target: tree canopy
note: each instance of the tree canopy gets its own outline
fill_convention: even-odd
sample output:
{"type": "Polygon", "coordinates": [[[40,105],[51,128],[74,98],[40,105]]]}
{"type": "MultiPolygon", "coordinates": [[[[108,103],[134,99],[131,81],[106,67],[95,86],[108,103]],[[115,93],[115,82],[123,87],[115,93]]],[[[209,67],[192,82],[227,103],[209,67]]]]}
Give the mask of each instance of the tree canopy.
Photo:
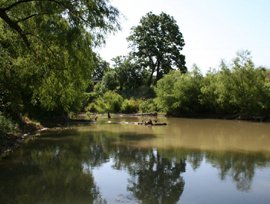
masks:
{"type": "Polygon", "coordinates": [[[181,70],[181,72],[186,72],[185,61],[185,56],[180,53],[183,48],[184,44],[185,45],[182,33],[181,33],[177,24],[173,17],[167,14],[162,12],[160,15],[156,15],[149,11],[140,21],[139,25],[132,28],[131,35],[127,38],[133,50],[132,52],[134,56],[138,57],[141,66],[150,70],[150,76],[148,82],[149,85],[153,83],[153,76],[156,72],[156,81],[160,79],[165,74],[170,73],[168,72],[174,68],[177,68],[181,70]]]}
{"type": "Polygon", "coordinates": [[[47,23],[47,30],[54,31],[54,28],[57,28],[57,22],[65,20],[69,27],[77,28],[81,27],[86,28],[91,31],[92,37],[96,37],[98,39],[103,38],[103,33],[108,31],[115,30],[119,25],[117,22],[118,10],[110,5],[108,0],[79,0],[77,1],[69,0],[10,0],[1,0],[0,5],[0,18],[13,30],[18,34],[28,47],[31,43],[29,38],[36,38],[43,39],[38,35],[40,30],[36,26],[43,23],[47,23]],[[37,23],[33,25],[33,21],[37,23]],[[97,32],[101,30],[103,32],[97,32]]]}
{"type": "Polygon", "coordinates": [[[118,14],[118,10],[110,5],[109,0],[81,0],[77,1],[69,0],[11,0],[7,1],[1,0],[0,3],[0,71],[0,91],[1,89],[0,111],[12,115],[24,112],[29,112],[29,110],[37,107],[47,111],[66,112],[79,109],[82,103],[84,96],[84,92],[90,82],[93,70],[96,66],[97,60],[92,48],[104,42],[105,33],[115,31],[120,27],[117,20],[118,14]]]}

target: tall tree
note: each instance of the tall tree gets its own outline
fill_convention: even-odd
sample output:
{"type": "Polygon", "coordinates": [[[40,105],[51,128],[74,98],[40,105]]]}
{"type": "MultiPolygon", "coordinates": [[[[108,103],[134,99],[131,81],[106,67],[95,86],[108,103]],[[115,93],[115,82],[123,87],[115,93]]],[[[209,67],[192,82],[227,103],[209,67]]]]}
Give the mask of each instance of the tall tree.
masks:
{"type": "Polygon", "coordinates": [[[138,26],[132,28],[132,33],[127,39],[130,43],[133,50],[133,54],[139,58],[141,66],[145,68],[150,70],[150,76],[148,82],[150,86],[153,82],[153,76],[156,72],[156,81],[160,79],[163,75],[168,73],[174,68],[179,68],[182,72],[186,72],[185,61],[185,56],[180,53],[183,48],[184,44],[185,45],[183,37],[176,22],[173,17],[167,14],[162,12],[160,15],[156,15],[150,12],[146,14],[146,16],[142,17],[138,26]]]}

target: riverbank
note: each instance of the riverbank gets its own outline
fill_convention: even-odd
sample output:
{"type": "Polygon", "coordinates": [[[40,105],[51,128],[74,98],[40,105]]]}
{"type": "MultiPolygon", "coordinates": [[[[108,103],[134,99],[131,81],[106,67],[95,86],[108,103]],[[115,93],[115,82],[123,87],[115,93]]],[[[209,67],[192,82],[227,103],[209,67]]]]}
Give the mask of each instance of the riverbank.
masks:
{"type": "Polygon", "coordinates": [[[231,114],[219,114],[201,113],[203,114],[195,113],[191,113],[189,114],[176,114],[178,115],[172,114],[166,114],[167,117],[185,118],[198,119],[212,119],[231,120],[240,120],[244,121],[261,122],[269,122],[270,120],[269,116],[263,116],[253,115],[255,116],[249,115],[231,114]]]}
{"type": "Polygon", "coordinates": [[[8,155],[23,144],[27,139],[33,138],[36,133],[49,129],[38,123],[40,122],[33,121],[26,117],[22,117],[18,123],[16,129],[11,133],[1,132],[0,149],[0,159],[8,155]]]}
{"type": "Polygon", "coordinates": [[[20,122],[20,128],[13,133],[8,133],[0,132],[0,160],[8,155],[18,148],[28,140],[34,138],[42,132],[44,131],[58,129],[63,129],[71,125],[77,124],[90,123],[94,121],[90,119],[87,119],[86,115],[84,113],[83,119],[76,119],[64,118],[64,117],[61,119],[57,118],[57,120],[53,120],[43,121],[42,124],[38,122],[30,120],[29,118],[25,117],[22,118],[20,122]]]}

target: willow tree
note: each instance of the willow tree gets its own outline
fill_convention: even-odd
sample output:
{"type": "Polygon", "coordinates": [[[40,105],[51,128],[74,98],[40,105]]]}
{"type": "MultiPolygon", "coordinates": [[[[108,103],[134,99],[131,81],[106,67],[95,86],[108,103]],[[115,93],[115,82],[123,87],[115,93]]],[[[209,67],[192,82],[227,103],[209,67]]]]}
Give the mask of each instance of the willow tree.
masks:
{"type": "Polygon", "coordinates": [[[148,82],[150,86],[153,82],[153,76],[156,72],[156,80],[159,80],[165,74],[169,73],[169,71],[175,68],[179,68],[182,72],[186,72],[185,61],[185,56],[181,54],[184,45],[185,45],[183,37],[175,20],[172,16],[162,12],[160,15],[156,15],[150,12],[146,14],[146,16],[142,17],[138,26],[132,28],[132,32],[128,39],[130,43],[131,48],[133,49],[132,53],[139,59],[141,66],[150,71],[150,76],[148,82]]]}
{"type": "Polygon", "coordinates": [[[83,92],[87,88],[91,74],[96,62],[93,48],[103,43],[107,33],[115,31],[119,29],[118,18],[118,10],[112,6],[108,0],[79,0],[77,1],[69,0],[0,0],[0,56],[1,60],[0,75],[0,88],[1,92],[0,107],[0,112],[13,113],[22,112],[34,107],[40,107],[44,110],[66,112],[79,109],[83,98],[83,92]]]}

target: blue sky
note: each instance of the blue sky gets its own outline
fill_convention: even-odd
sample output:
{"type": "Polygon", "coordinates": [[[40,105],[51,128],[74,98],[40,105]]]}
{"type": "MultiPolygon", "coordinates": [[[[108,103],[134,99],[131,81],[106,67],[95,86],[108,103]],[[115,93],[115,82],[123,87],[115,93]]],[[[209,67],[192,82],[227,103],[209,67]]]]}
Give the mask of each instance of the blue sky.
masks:
{"type": "Polygon", "coordinates": [[[183,53],[186,57],[187,66],[189,71],[193,64],[197,64],[204,73],[211,68],[217,68],[222,58],[228,63],[235,57],[237,52],[241,50],[250,50],[255,66],[263,66],[270,67],[270,0],[111,0],[112,5],[118,8],[123,15],[121,19],[122,30],[113,35],[108,36],[104,47],[100,49],[101,56],[107,61],[119,55],[126,55],[129,51],[126,39],[130,33],[130,28],[137,25],[142,16],[151,11],[156,14],[164,12],[174,17],[177,22],[182,33],[186,44],[183,49],[183,53]]]}

